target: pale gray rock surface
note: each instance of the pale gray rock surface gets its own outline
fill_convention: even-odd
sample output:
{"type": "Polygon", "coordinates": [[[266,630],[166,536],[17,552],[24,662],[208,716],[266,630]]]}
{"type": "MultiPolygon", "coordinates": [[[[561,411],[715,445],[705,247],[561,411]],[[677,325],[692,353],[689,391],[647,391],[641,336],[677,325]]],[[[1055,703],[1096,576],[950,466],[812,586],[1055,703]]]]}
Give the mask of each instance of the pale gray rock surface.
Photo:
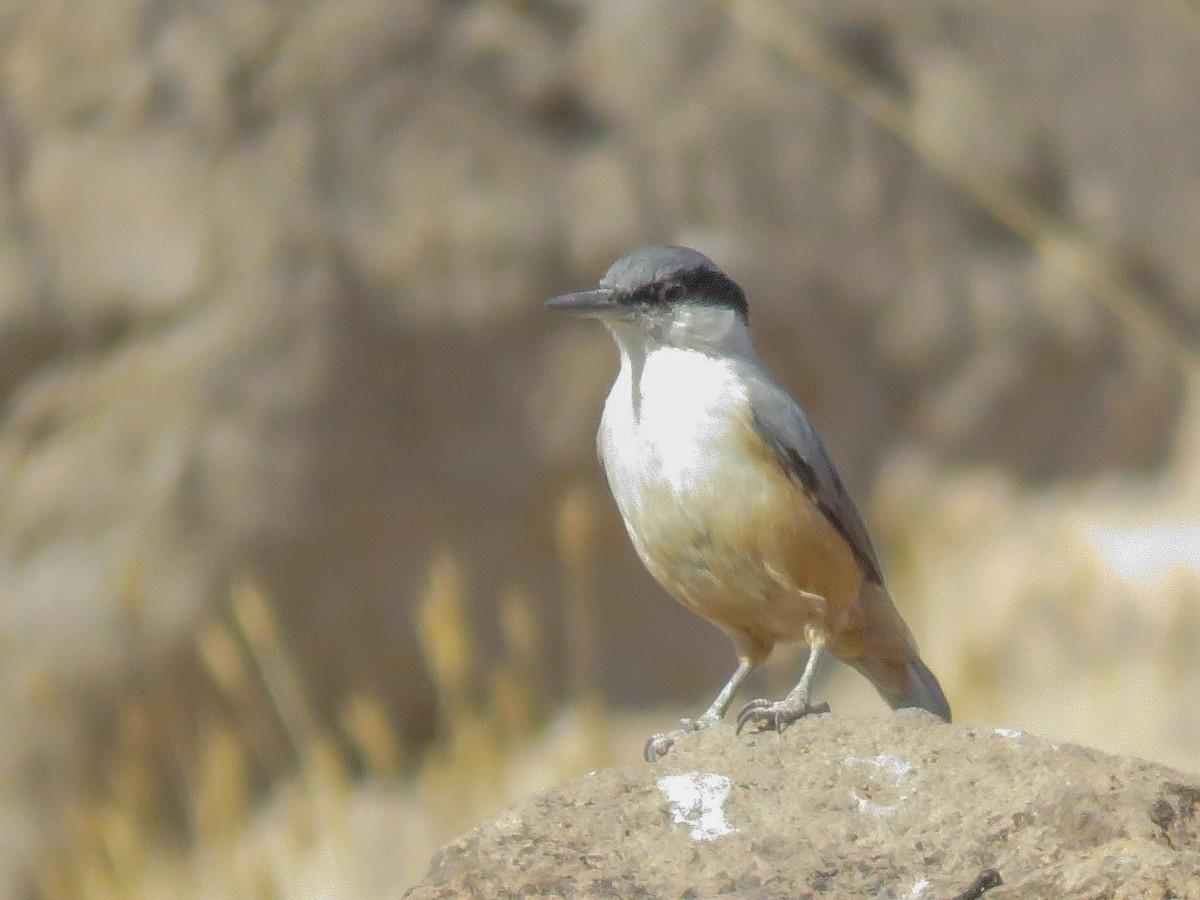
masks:
{"type": "Polygon", "coordinates": [[[989,900],[1004,898],[1200,898],[1200,778],[1141,760],[1115,757],[1014,731],[946,726],[924,712],[906,711],[878,718],[812,717],[784,732],[736,736],[728,726],[687,737],[659,764],[606,769],[534,796],[440,851],[426,880],[405,895],[411,900],[465,896],[516,897],[809,897],[956,898],[974,889],[989,900]]]}

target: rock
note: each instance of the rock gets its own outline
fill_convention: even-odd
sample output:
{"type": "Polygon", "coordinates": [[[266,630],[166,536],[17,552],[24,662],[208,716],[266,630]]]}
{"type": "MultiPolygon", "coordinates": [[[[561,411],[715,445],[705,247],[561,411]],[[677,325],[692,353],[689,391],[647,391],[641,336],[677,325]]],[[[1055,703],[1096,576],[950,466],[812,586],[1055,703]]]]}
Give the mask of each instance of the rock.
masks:
{"type": "Polygon", "coordinates": [[[1142,760],[1109,756],[1087,748],[1056,743],[1017,731],[944,726],[925,712],[904,711],[881,718],[813,717],[784,732],[736,736],[727,725],[687,737],[658,765],[604,769],[532,797],[438,852],[428,877],[406,895],[410,900],[464,896],[755,897],[1029,897],[1200,897],[1200,779],[1142,760]]]}

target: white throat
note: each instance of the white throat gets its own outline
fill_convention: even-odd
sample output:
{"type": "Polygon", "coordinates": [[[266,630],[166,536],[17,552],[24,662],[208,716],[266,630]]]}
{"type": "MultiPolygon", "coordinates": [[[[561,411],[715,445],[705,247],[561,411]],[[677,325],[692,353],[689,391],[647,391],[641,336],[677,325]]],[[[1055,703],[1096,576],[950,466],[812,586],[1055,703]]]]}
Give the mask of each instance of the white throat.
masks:
{"type": "Polygon", "coordinates": [[[600,450],[611,488],[626,521],[636,516],[648,486],[666,487],[678,496],[705,482],[728,460],[731,439],[746,418],[748,398],[746,375],[759,366],[745,324],[730,310],[728,319],[715,315],[701,324],[709,328],[695,329],[696,322],[682,323],[677,319],[650,329],[616,321],[608,324],[621,352],[621,368],[605,404],[600,431],[600,450]]]}
{"type": "Polygon", "coordinates": [[[759,366],[747,324],[734,310],[724,307],[695,305],[679,307],[669,317],[655,321],[631,323],[619,320],[605,322],[621,353],[621,377],[630,376],[630,387],[634,389],[633,403],[639,406],[644,367],[652,355],[659,354],[663,364],[656,381],[663,381],[665,390],[673,386],[685,392],[690,386],[683,378],[685,369],[708,369],[729,372],[743,365],[759,366]]]}

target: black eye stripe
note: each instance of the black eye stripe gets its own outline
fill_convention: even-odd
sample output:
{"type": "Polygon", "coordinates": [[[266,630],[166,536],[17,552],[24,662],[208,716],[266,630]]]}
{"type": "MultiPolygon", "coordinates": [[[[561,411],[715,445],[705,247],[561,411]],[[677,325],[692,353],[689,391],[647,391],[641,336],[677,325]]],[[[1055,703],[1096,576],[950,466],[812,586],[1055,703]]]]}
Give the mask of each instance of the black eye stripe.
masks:
{"type": "Polygon", "coordinates": [[[659,299],[665,302],[670,302],[681,299],[684,295],[685,291],[684,285],[676,281],[663,283],[659,292],[659,299]]]}
{"type": "Polygon", "coordinates": [[[628,305],[641,305],[653,307],[674,303],[688,296],[694,297],[697,302],[729,306],[739,313],[744,320],[748,320],[748,311],[744,294],[739,286],[722,272],[706,267],[674,272],[662,279],[643,284],[620,293],[618,302],[628,305]]]}

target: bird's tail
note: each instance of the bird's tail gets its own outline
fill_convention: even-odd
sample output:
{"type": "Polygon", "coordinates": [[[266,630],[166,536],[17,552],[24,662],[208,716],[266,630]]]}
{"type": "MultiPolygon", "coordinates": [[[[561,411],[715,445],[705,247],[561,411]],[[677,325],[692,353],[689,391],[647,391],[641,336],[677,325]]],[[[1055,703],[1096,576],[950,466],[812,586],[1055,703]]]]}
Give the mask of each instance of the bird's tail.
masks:
{"type": "Polygon", "coordinates": [[[892,709],[921,707],[948,722],[952,719],[949,705],[936,678],[921,659],[911,635],[883,586],[878,583],[867,583],[858,598],[864,617],[862,625],[854,635],[853,645],[840,654],[835,646],[835,653],[869,679],[892,709]]]}
{"type": "Polygon", "coordinates": [[[949,705],[937,679],[916,653],[905,660],[889,660],[865,656],[846,661],[871,681],[881,695],[893,709],[906,708],[923,708],[947,722],[951,722],[951,713],[949,705]]]}

